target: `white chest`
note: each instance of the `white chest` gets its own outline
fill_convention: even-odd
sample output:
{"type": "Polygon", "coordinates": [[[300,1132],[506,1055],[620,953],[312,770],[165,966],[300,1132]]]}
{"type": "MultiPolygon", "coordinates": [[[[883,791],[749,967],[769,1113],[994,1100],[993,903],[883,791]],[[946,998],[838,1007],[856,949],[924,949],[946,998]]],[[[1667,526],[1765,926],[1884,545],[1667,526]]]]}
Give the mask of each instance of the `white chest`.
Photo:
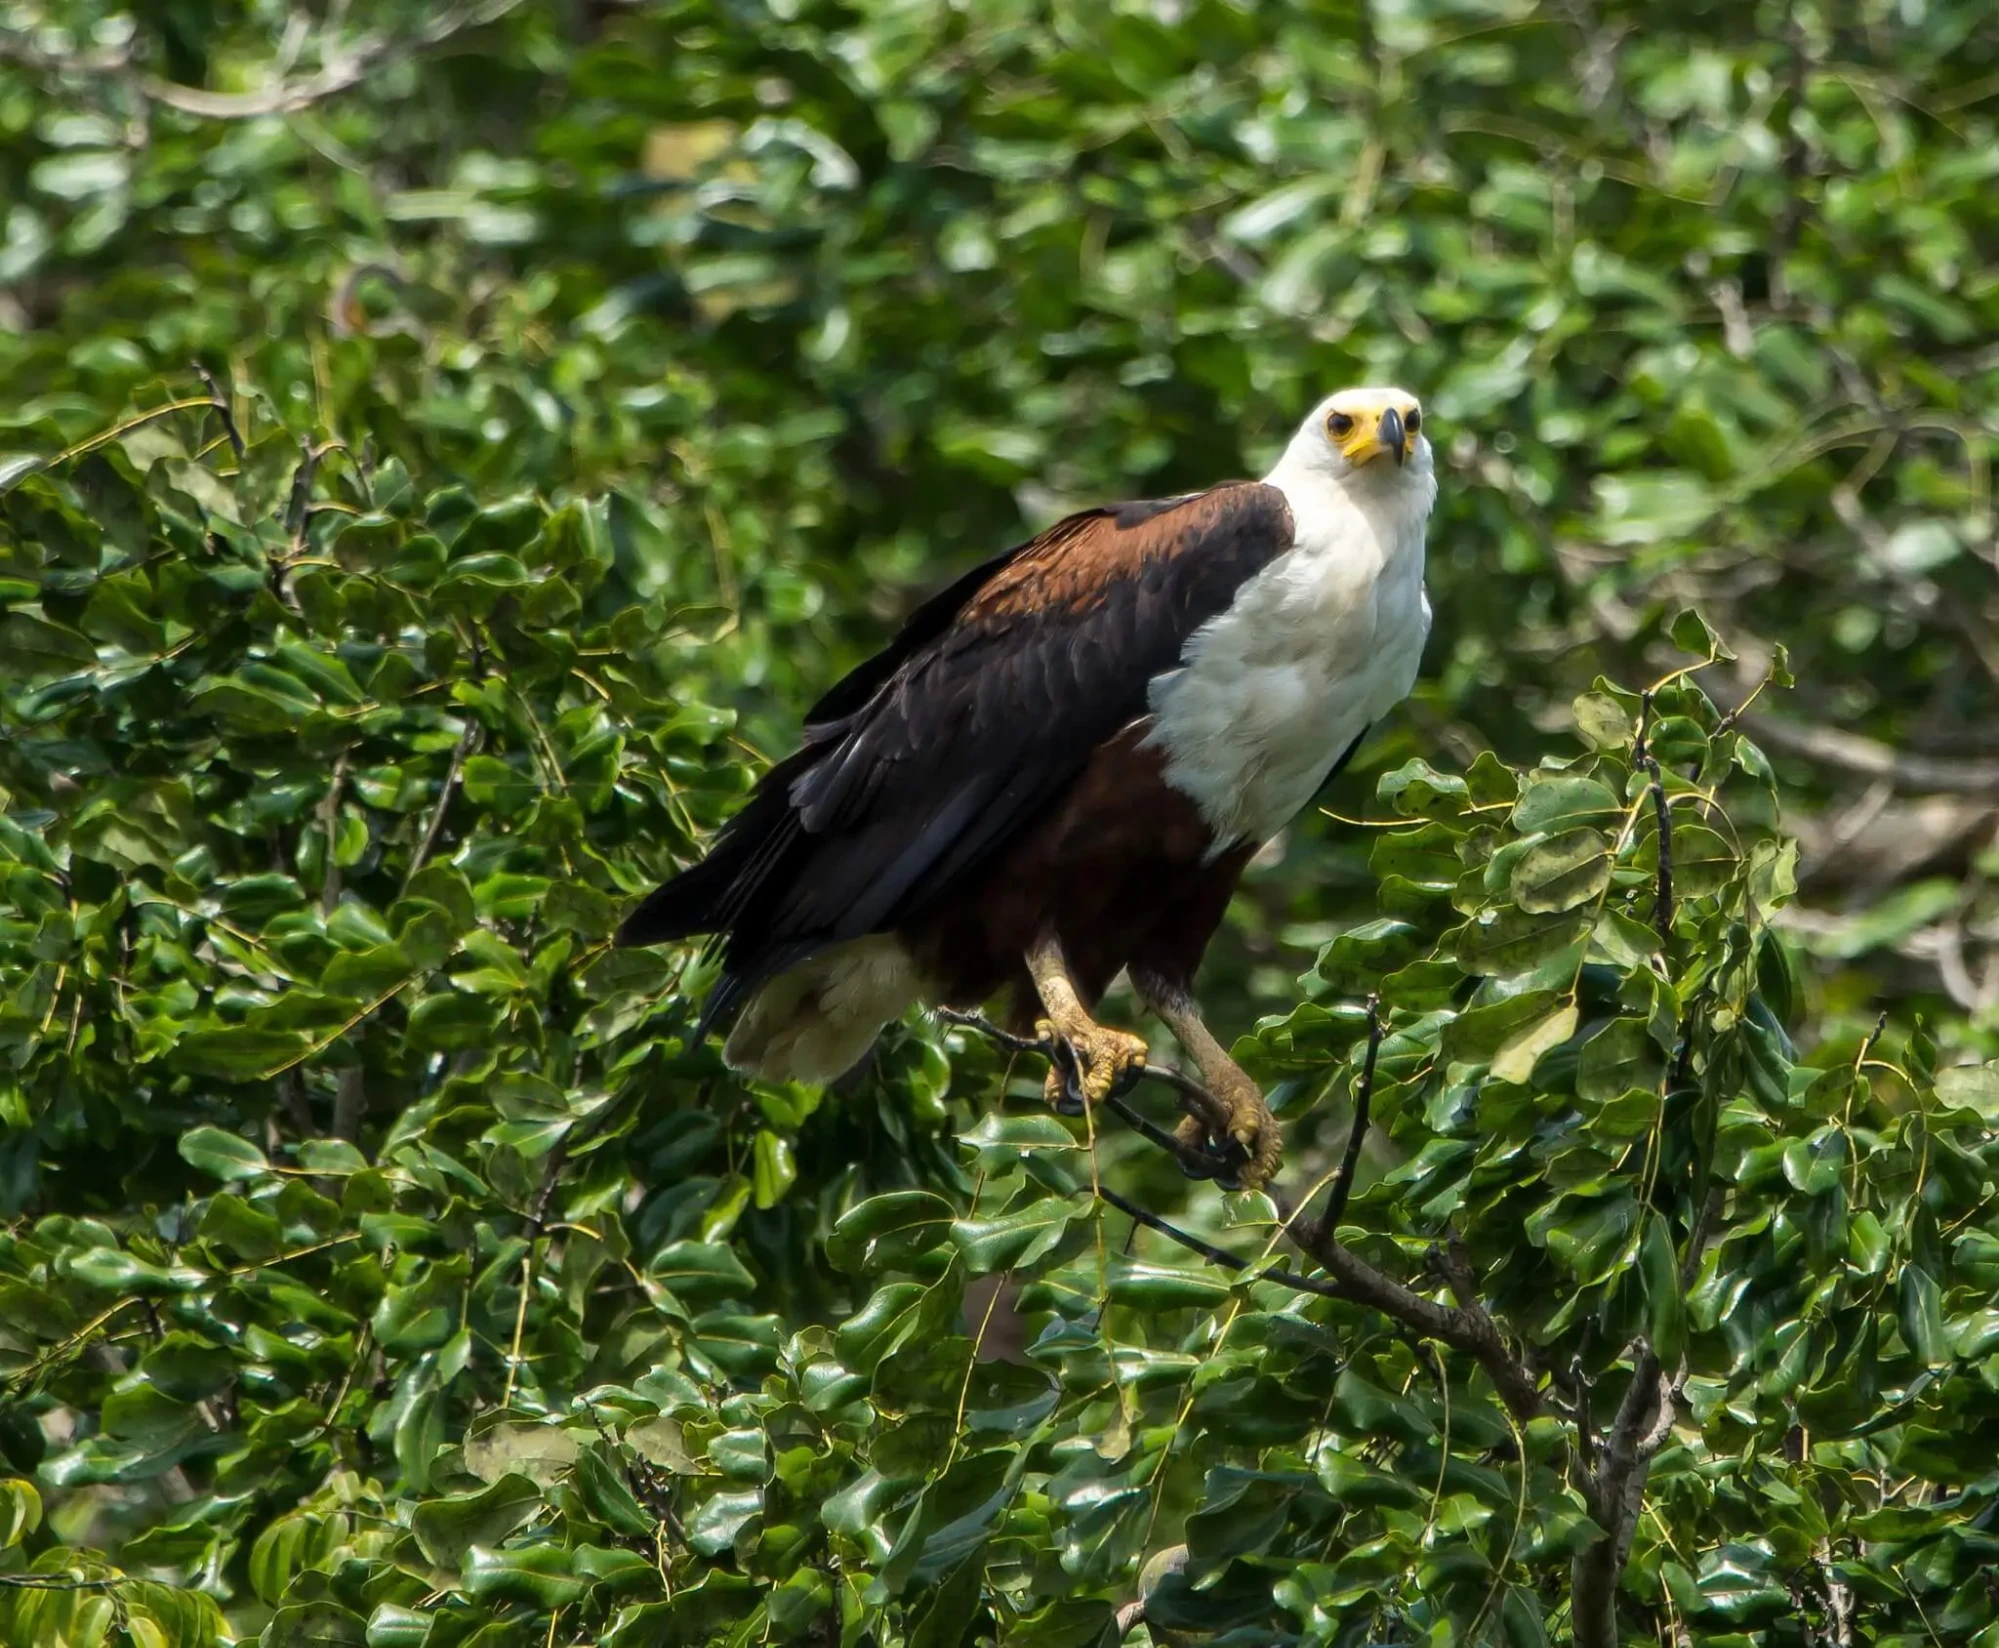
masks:
{"type": "Polygon", "coordinates": [[[1412,689],[1431,618],[1423,583],[1423,537],[1431,494],[1427,485],[1418,495],[1385,497],[1378,509],[1340,494],[1288,489],[1298,527],[1296,545],[1244,585],[1231,606],[1196,632],[1183,651],[1180,667],[1153,679],[1149,695],[1155,725],[1149,740],[1166,749],[1168,781],[1194,799],[1215,836],[1214,853],[1234,844],[1265,841],[1302,809],[1350,747],[1412,689]]]}

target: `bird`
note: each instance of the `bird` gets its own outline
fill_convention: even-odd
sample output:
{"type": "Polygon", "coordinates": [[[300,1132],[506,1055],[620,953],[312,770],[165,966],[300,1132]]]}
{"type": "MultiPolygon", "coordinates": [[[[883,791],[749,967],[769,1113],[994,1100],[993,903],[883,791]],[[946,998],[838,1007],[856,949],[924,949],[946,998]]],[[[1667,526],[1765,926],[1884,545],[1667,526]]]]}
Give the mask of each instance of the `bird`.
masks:
{"type": "Polygon", "coordinates": [[[1426,530],[1438,487],[1419,400],[1399,387],[1356,387],[1320,400],[1261,481],[1227,481],[1190,494],[1082,509],[975,567],[916,608],[890,642],[832,686],[806,714],[798,747],[766,771],[699,860],[641,899],[616,933],[619,945],[653,945],[709,935],[721,962],[694,1036],[726,1026],[725,1063],[762,1080],[827,1083],[851,1071],[913,1004],[970,1010],[1007,994],[1007,1022],[1065,1051],[1084,1103],[1099,1104],[1145,1070],[1148,1041],[1093,1016],[1119,974],[1169,1029],[1226,1116],[1226,1138],[1191,1117],[1180,1122],[1182,1142],[1222,1151],[1243,1187],[1265,1184],[1281,1163],[1282,1138],[1263,1094],[1207,1027],[1193,987],[1200,962],[1250,859],[1303,808],[1414,685],[1432,617],[1424,580],[1426,530]]]}

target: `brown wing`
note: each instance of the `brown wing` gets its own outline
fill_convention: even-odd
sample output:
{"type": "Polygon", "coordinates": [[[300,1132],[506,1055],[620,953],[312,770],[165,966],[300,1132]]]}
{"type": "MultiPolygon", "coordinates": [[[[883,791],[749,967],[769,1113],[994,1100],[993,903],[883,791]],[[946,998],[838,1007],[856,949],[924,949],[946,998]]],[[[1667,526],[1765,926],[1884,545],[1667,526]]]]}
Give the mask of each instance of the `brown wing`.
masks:
{"type": "Polygon", "coordinates": [[[1229,605],[1239,586],[1292,544],[1293,524],[1283,493],[1259,483],[1232,483],[1186,498],[1124,505],[1080,513],[974,570],[917,611],[894,641],[831,689],[807,717],[803,747],[767,773],[701,863],[649,896],[620,929],[620,943],[652,943],[699,933],[726,933],[725,975],[707,1004],[704,1023],[725,1016],[760,982],[833,943],[894,928],[978,866],[1075,779],[1097,747],[1145,710],[1150,680],[1175,666],[1192,634],[1229,605]]]}

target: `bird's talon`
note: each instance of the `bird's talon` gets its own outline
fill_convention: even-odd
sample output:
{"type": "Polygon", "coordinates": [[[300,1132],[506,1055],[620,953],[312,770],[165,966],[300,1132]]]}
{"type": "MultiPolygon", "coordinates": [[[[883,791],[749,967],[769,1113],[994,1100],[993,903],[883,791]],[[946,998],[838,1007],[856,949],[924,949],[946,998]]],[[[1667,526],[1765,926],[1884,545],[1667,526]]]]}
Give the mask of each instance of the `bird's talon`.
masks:
{"type": "Polygon", "coordinates": [[[1049,1020],[1037,1022],[1036,1033],[1055,1048],[1044,1092],[1051,1107],[1064,1114],[1077,1114],[1084,1105],[1098,1103],[1130,1086],[1142,1072],[1146,1055],[1146,1042],[1130,1033],[1090,1024],[1065,1035],[1049,1020]]]}

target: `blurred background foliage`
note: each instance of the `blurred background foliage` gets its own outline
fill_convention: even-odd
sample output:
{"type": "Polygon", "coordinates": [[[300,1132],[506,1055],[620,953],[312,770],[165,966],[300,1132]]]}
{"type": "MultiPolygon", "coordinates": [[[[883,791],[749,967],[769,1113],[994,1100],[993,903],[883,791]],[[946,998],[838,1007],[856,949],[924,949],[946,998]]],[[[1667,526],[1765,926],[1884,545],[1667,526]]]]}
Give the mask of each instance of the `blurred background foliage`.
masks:
{"type": "MultiPolygon", "coordinates": [[[[1353,1015],[1341,1005],[1395,969],[1397,1033],[1471,1070],[1655,1127],[1640,1160],[1470,1129],[1462,1076],[1387,1113],[1356,1220],[1417,1281],[1446,1219],[1465,1221],[1502,1316],[1564,1372],[1619,1381],[1634,1320],[1671,1336],[1665,1275],[1687,1270],[1692,1439],[1633,1560],[1625,1616],[1697,1640],[1990,1642],[1994,1104],[1979,1062],[1999,1053],[1999,39],[1982,0],[1849,5],[0,2],[0,1490],[11,1642],[1088,1641],[1110,1629],[1142,1557],[1186,1534],[1210,1613],[1192,1622],[1315,1642],[1570,1632],[1554,1442],[1512,1438],[1470,1363],[1382,1335],[1358,1307],[1226,1293],[1150,1237],[1114,1309],[1063,1293],[1074,1238],[1105,1225],[1049,1136],[955,1138],[1008,1079],[1025,1126],[1038,1086],[913,1024],[853,1091],[747,1090],[677,1040],[703,978],[690,955],[607,953],[624,899],[685,860],[838,670],[955,571],[1074,506],[1263,468],[1318,395],[1367,380],[1420,392],[1440,451],[1430,587],[1438,615],[1422,686],[1325,801],[1258,860],[1204,984],[1282,1090],[1301,1182],[1337,1154],[1353,1015]],[[1605,762],[1629,801],[1642,685],[1707,652],[1673,614],[1697,606],[1730,645],[1675,705],[1671,783],[1738,786],[1665,956],[1589,951],[1592,968],[1543,1000],[1556,943],[1495,964],[1458,918],[1562,914],[1464,817],[1544,760],[1605,762]],[[1557,1047],[1663,976],[1659,1093],[1699,1075],[1708,1119],[1641,1107],[1557,1047]],[[1233,1399],[1275,1428],[1233,1433],[1214,1400],[1174,1419],[1202,1310],[1290,1350],[1293,1414],[1264,1379],[1233,1399]],[[1723,1280],[1695,1278],[1713,1234],[1695,1178],[1654,1193],[1671,1134],[1742,1137],[1723,1280]],[[1090,1359],[1107,1335],[1133,1350],[1118,1379],[1090,1359]]],[[[1645,918],[1644,821],[1543,817],[1645,918]]],[[[1172,1205],[1178,1178],[1107,1140],[1111,1180],[1172,1205]]],[[[1187,1218],[1256,1227],[1258,1208],[1189,1199],[1187,1218]]]]}

